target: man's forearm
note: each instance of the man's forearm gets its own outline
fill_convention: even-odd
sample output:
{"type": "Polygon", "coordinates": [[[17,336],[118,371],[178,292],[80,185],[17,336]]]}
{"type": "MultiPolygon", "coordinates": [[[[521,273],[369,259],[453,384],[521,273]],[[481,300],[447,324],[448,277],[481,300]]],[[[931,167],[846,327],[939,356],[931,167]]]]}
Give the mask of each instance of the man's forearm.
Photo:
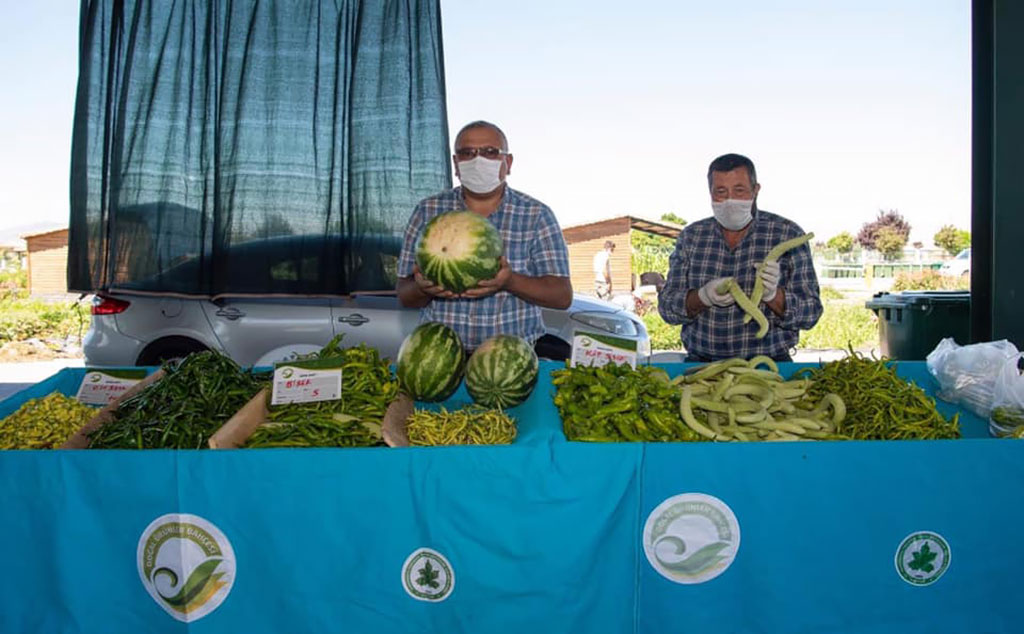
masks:
{"type": "Polygon", "coordinates": [[[771,311],[780,317],[784,316],[785,310],[785,294],[783,288],[778,288],[776,294],[771,301],[765,303],[771,311]]]}
{"type": "Polygon", "coordinates": [[[572,304],[572,289],[569,277],[549,276],[532,277],[512,272],[505,286],[505,290],[531,303],[544,307],[558,309],[566,309],[572,304]]]}
{"type": "Polygon", "coordinates": [[[421,308],[427,305],[431,300],[431,296],[423,292],[412,278],[399,278],[397,286],[397,294],[401,304],[405,307],[410,308],[421,308]]]}
{"type": "Polygon", "coordinates": [[[689,317],[695,317],[708,308],[700,300],[698,292],[699,291],[691,289],[687,293],[685,302],[687,315],[689,317]]]}

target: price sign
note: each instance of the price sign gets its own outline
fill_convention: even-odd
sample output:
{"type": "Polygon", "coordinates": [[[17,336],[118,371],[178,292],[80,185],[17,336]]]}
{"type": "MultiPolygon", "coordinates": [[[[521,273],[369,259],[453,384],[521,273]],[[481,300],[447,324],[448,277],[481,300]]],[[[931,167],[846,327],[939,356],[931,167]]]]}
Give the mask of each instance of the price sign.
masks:
{"type": "Polygon", "coordinates": [[[599,367],[609,363],[622,364],[628,363],[631,367],[635,368],[637,359],[636,342],[632,340],[607,335],[577,331],[574,334],[571,359],[572,366],[594,366],[599,367]]]}
{"type": "Polygon", "coordinates": [[[112,400],[121,395],[141,380],[146,376],[146,370],[118,369],[99,369],[87,368],[76,396],[77,400],[85,404],[105,406],[112,400]]]}
{"type": "Polygon", "coordinates": [[[342,397],[342,360],[327,360],[289,361],[276,364],[274,372],[271,405],[338,400],[342,397]]]}

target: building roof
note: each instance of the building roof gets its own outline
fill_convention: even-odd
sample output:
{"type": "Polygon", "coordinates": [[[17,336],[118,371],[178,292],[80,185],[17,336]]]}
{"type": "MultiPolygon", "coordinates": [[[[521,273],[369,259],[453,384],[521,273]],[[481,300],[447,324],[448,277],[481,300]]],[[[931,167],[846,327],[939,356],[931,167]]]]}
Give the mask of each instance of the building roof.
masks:
{"type": "Polygon", "coordinates": [[[676,223],[660,220],[653,220],[631,215],[626,215],[564,228],[563,235],[566,241],[570,243],[597,238],[607,235],[619,234],[629,229],[666,237],[675,240],[684,227],[676,223]]]}
{"type": "Polygon", "coordinates": [[[20,239],[26,240],[37,237],[54,233],[64,232],[68,231],[68,227],[64,226],[66,227],[61,227],[49,229],[42,231],[36,231],[28,234],[24,234],[20,235],[20,239]]]}

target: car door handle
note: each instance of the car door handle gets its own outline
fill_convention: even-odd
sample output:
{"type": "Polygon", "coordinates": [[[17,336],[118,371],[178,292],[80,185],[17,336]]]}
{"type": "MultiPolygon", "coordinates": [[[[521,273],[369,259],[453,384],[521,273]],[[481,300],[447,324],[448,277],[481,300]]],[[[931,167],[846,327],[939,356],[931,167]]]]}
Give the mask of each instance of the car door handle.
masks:
{"type": "Polygon", "coordinates": [[[339,317],[338,320],[340,322],[346,323],[353,326],[359,326],[370,321],[370,319],[358,313],[352,313],[354,314],[339,317]]]}
{"type": "Polygon", "coordinates": [[[231,320],[235,320],[246,315],[243,311],[233,307],[219,308],[214,315],[231,320]]]}

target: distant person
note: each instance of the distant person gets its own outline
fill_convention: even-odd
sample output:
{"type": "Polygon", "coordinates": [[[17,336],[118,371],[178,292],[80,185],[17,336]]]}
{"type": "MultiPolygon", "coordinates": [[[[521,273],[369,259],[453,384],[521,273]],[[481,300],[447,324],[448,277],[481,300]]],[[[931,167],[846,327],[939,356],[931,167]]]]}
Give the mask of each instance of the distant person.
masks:
{"type": "Polygon", "coordinates": [[[754,285],[758,266],[773,247],[787,240],[804,235],[804,231],[792,221],[758,208],[756,202],[760,188],[752,160],[737,154],[726,154],[715,159],[708,168],[708,180],[713,216],[687,225],[680,234],[670,259],[668,277],[659,294],[659,312],[668,324],[681,324],[681,339],[687,351],[686,362],[705,362],[734,357],[750,358],[757,355],[766,355],[777,361],[791,361],[789,350],[797,344],[800,330],[813,328],[823,312],[810,247],[806,243],[785,253],[777,263],[767,263],[761,277],[765,289],[761,306],[771,326],[762,340],[754,337],[758,327],[754,321],[743,323],[744,312],[730,294],[717,292],[724,278],[733,277],[748,296],[754,285]]]}
{"type": "Polygon", "coordinates": [[[567,250],[561,230],[550,208],[525,194],[512,189],[505,182],[513,162],[504,133],[494,124],[482,120],[465,125],[455,137],[453,162],[462,186],[423,199],[414,210],[407,226],[398,267],[397,293],[403,306],[420,308],[420,321],[437,321],[452,327],[458,334],[468,353],[496,334],[514,334],[533,344],[545,333],[540,307],[563,309],[570,307],[572,297],[567,250]],[[478,286],[457,295],[424,278],[415,263],[415,246],[426,224],[438,214],[458,210],[470,210],[489,220],[497,229],[503,240],[505,254],[501,259],[501,268],[493,279],[480,281],[478,286]]]}
{"type": "Polygon", "coordinates": [[[612,282],[610,268],[610,258],[615,248],[615,243],[609,240],[605,241],[603,249],[597,252],[593,259],[593,269],[595,277],[595,293],[599,299],[608,300],[612,297],[612,282]]]}

